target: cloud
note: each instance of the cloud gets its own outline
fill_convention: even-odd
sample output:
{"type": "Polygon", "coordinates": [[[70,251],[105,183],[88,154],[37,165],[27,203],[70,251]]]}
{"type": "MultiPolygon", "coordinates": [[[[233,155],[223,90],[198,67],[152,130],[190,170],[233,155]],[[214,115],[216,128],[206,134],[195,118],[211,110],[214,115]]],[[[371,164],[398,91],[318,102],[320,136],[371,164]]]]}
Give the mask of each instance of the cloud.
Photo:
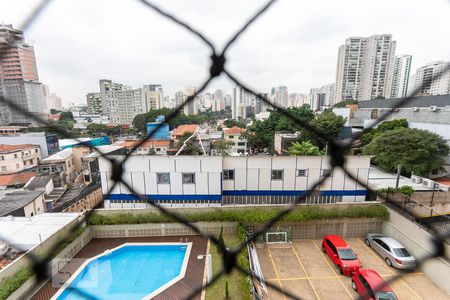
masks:
{"type": "MultiPolygon", "coordinates": [[[[189,85],[197,85],[208,76],[210,51],[198,38],[135,1],[85,0],[59,0],[51,2],[41,16],[26,33],[26,38],[34,42],[40,79],[67,102],[84,102],[86,92],[98,91],[98,79],[105,78],[137,87],[149,83],[161,83],[169,96],[189,85]]],[[[287,85],[291,91],[302,92],[334,81],[338,46],[351,36],[391,33],[397,42],[397,53],[413,54],[413,69],[432,60],[449,60],[450,42],[441,32],[446,31],[450,9],[449,2],[442,0],[361,1],[357,0],[335,1],[331,0],[303,1],[288,0],[278,2],[248,29],[230,50],[227,56],[229,69],[245,82],[262,91],[267,91],[274,85],[287,85]]],[[[174,0],[155,2],[160,6],[187,21],[206,35],[220,48],[265,1],[226,1],[174,0]]],[[[3,0],[0,4],[3,17],[0,22],[19,24],[27,11],[39,1],[27,0],[23,1],[3,0]]],[[[223,88],[229,91],[233,84],[221,77],[210,88],[223,88]]]]}

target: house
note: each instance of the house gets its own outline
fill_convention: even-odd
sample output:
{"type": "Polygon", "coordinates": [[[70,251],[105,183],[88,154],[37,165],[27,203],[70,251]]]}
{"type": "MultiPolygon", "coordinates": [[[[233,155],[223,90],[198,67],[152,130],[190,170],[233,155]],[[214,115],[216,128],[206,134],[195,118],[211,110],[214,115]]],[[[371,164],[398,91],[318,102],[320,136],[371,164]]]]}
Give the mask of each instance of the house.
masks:
{"type": "Polygon", "coordinates": [[[3,188],[12,187],[21,187],[25,185],[28,181],[37,175],[36,172],[30,171],[26,171],[22,172],[11,174],[0,175],[0,187],[5,187],[3,188]]]}
{"type": "Polygon", "coordinates": [[[127,148],[128,152],[135,148],[137,149],[132,154],[141,155],[147,155],[151,154],[162,155],[166,155],[169,148],[170,148],[171,142],[170,140],[147,140],[140,144],[142,142],[139,140],[128,140],[117,144],[121,146],[127,148]]]}
{"type": "Polygon", "coordinates": [[[298,133],[277,133],[279,132],[275,133],[274,142],[274,148],[275,152],[279,155],[282,155],[288,153],[288,149],[292,146],[293,143],[299,141],[300,139],[300,134],[298,133]]]}
{"type": "Polygon", "coordinates": [[[172,135],[171,135],[173,140],[178,141],[182,135],[183,136],[186,133],[193,133],[198,132],[199,128],[200,128],[199,125],[195,124],[186,124],[184,125],[179,125],[176,129],[172,131],[172,135]]]}
{"type": "Polygon", "coordinates": [[[16,216],[31,217],[35,215],[40,214],[45,212],[45,208],[44,193],[39,191],[15,191],[11,193],[4,196],[0,200],[0,216],[16,216]]]}
{"type": "Polygon", "coordinates": [[[42,158],[40,147],[39,145],[25,144],[10,145],[0,144],[0,174],[8,174],[20,172],[35,167],[42,158]]]}
{"type": "Polygon", "coordinates": [[[229,152],[233,154],[238,154],[243,155],[248,153],[247,150],[247,140],[241,137],[245,131],[246,130],[235,126],[233,127],[225,130],[224,135],[224,139],[233,143],[229,152]]]}
{"type": "Polygon", "coordinates": [[[52,175],[52,177],[55,187],[64,187],[68,183],[73,181],[77,177],[75,165],[74,155],[71,148],[67,148],[40,161],[39,165],[37,167],[37,171],[38,175],[52,175]]]}

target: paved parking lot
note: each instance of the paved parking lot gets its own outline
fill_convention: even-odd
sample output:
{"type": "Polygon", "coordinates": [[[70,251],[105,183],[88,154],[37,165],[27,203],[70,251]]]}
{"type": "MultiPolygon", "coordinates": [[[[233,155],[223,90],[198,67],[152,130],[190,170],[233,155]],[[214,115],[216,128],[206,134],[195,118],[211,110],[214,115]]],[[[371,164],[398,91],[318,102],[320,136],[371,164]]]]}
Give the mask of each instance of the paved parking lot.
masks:
{"type": "MultiPolygon", "coordinates": [[[[352,290],[350,277],[340,275],[338,270],[321,250],[321,240],[299,240],[288,244],[269,244],[257,249],[258,256],[265,279],[276,285],[285,291],[289,291],[302,299],[353,299],[357,297],[357,293],[352,290]]],[[[358,256],[364,268],[370,268],[375,270],[386,280],[400,272],[404,275],[390,285],[399,299],[431,299],[435,300],[450,299],[450,295],[448,295],[437,286],[424,274],[420,272],[410,272],[400,271],[390,267],[370,248],[365,245],[363,239],[355,238],[345,239],[358,256]]],[[[268,288],[270,299],[288,299],[288,297],[275,290],[268,288]]]]}

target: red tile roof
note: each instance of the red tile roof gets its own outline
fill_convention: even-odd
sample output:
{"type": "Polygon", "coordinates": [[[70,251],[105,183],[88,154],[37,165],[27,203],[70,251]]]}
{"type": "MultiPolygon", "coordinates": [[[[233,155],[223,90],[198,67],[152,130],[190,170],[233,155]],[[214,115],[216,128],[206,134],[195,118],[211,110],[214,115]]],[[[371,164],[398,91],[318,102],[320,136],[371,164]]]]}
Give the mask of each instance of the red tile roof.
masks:
{"type": "Polygon", "coordinates": [[[10,174],[4,175],[0,175],[0,186],[10,186],[24,184],[27,182],[33,177],[37,175],[35,172],[22,172],[20,173],[10,174]]]}
{"type": "MultiPolygon", "coordinates": [[[[171,141],[169,140],[148,140],[138,147],[169,147],[171,141]]],[[[122,146],[127,148],[131,148],[136,146],[141,142],[138,140],[128,140],[121,143],[119,144],[122,146]]]]}
{"type": "Polygon", "coordinates": [[[187,132],[193,133],[199,130],[199,125],[195,124],[187,124],[185,125],[179,125],[176,129],[173,134],[175,136],[181,136],[187,132]]]}
{"type": "Polygon", "coordinates": [[[26,144],[10,145],[0,144],[0,152],[8,152],[22,150],[34,147],[37,145],[30,144],[26,144]]]}
{"type": "Polygon", "coordinates": [[[432,179],[435,181],[443,185],[445,185],[450,186],[450,178],[448,177],[440,177],[442,178],[438,178],[432,179]]]}
{"type": "Polygon", "coordinates": [[[235,126],[231,128],[230,128],[225,131],[225,134],[230,135],[236,134],[240,134],[246,131],[245,129],[240,128],[236,126],[235,126]]]}

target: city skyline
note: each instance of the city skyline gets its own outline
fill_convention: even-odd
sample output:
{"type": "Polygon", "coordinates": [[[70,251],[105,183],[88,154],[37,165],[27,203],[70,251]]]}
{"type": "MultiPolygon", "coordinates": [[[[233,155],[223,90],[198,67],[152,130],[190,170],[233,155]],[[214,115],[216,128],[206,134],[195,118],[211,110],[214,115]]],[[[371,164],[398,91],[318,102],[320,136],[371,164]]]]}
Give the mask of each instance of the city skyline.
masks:
{"type": "MultiPolygon", "coordinates": [[[[190,85],[198,85],[207,75],[209,53],[205,47],[188,33],[134,2],[126,5],[111,3],[106,9],[102,1],[69,3],[64,1],[51,3],[36,22],[25,34],[35,47],[40,79],[55,93],[62,98],[64,106],[69,102],[84,103],[86,92],[95,91],[100,78],[107,78],[133,86],[140,86],[149,82],[157,82],[163,85],[167,95],[172,95],[190,85]],[[117,34],[124,37],[120,40],[112,38],[117,34]],[[120,17],[121,22],[116,22],[116,17],[120,17]],[[129,52],[135,53],[130,58],[129,52]]],[[[268,92],[272,86],[286,85],[290,92],[308,93],[311,88],[316,88],[335,81],[337,47],[348,37],[390,33],[398,43],[397,53],[407,53],[413,56],[412,70],[435,60],[449,61],[450,45],[437,31],[431,31],[424,24],[433,23],[435,28],[443,28],[445,21],[444,15],[450,10],[448,3],[435,0],[431,6],[418,1],[389,3],[390,10],[386,11],[383,4],[361,4],[356,1],[339,2],[321,1],[317,3],[303,4],[279,2],[244,35],[230,50],[228,57],[230,70],[260,92],[268,92]],[[399,9],[411,18],[406,19],[388,18],[399,9]],[[342,19],[346,6],[351,6],[355,14],[342,19]],[[285,22],[273,26],[274,22],[282,16],[285,22]],[[420,36],[427,36],[427,44],[416,38],[420,36]],[[382,22],[374,22],[381,15],[386,15],[382,22]],[[436,47],[427,47],[431,43],[436,47]]],[[[260,6],[261,2],[238,3],[193,3],[189,5],[176,1],[164,4],[163,8],[191,23],[220,45],[260,6]]],[[[25,5],[16,5],[9,0],[0,4],[1,11],[7,12],[0,21],[18,26],[23,19],[25,5]]],[[[212,92],[219,87],[229,94],[234,85],[221,78],[206,90],[212,92]]],[[[33,6],[37,1],[29,0],[26,4],[33,6]]]]}

